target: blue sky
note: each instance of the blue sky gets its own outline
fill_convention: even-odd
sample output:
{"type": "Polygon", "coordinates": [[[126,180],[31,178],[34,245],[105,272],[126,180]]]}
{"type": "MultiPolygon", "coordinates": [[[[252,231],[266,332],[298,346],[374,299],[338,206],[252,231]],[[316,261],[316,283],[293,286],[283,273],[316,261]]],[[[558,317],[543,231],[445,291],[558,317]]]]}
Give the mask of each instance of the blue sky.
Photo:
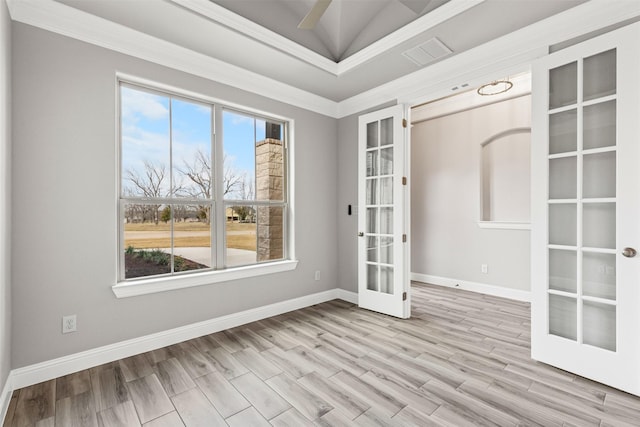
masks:
{"type": "MultiPolygon", "coordinates": [[[[211,109],[208,105],[166,97],[123,86],[121,90],[122,114],[121,124],[122,138],[122,167],[125,186],[129,185],[125,172],[130,169],[143,174],[145,161],[158,165],[164,165],[167,171],[167,179],[170,160],[170,130],[172,139],[174,176],[179,176],[177,169],[184,168],[184,162],[193,163],[194,156],[199,150],[210,156],[212,128],[211,109]],[[170,123],[170,108],[172,123],[170,123]]],[[[237,174],[245,174],[253,180],[255,164],[255,142],[265,138],[265,121],[231,111],[224,111],[222,125],[227,167],[234,169],[237,174]]]]}

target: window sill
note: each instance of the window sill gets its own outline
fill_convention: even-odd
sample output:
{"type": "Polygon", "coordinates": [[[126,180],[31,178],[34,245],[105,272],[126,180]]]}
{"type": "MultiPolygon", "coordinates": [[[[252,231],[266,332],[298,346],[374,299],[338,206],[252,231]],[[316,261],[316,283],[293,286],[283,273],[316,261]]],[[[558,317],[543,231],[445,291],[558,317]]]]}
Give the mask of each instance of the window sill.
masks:
{"type": "Polygon", "coordinates": [[[485,229],[496,229],[519,230],[531,230],[531,224],[528,222],[511,222],[489,221],[478,221],[478,227],[485,229]]]}
{"type": "Polygon", "coordinates": [[[297,266],[298,260],[285,260],[270,263],[260,264],[200,273],[195,273],[187,275],[144,279],[117,283],[112,289],[117,298],[123,298],[199,286],[241,279],[294,270],[297,266]]]}

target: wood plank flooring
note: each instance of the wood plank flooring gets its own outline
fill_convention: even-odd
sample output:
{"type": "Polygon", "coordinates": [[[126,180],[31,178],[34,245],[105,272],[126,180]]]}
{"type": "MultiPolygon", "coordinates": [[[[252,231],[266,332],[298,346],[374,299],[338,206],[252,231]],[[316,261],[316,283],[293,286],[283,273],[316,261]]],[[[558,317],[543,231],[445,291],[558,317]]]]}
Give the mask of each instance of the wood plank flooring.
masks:
{"type": "Polygon", "coordinates": [[[640,398],[530,360],[530,310],[527,304],[479,294],[415,283],[412,288],[412,319],[401,320],[363,310],[343,301],[332,301],[107,364],[15,391],[3,427],[134,426],[162,427],[255,426],[517,426],[640,426],[640,398]]]}

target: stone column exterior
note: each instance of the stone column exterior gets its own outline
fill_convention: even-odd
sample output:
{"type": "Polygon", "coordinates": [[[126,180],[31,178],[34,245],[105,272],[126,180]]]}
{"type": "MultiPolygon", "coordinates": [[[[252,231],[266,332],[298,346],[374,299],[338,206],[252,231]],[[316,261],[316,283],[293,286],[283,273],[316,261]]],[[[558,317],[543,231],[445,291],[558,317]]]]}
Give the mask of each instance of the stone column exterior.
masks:
{"type": "MultiPolygon", "coordinates": [[[[283,200],[284,188],[283,142],[279,139],[269,137],[269,132],[266,139],[256,144],[256,200],[283,200]]],[[[283,207],[277,207],[257,206],[257,262],[284,258],[283,231],[283,207]]]]}

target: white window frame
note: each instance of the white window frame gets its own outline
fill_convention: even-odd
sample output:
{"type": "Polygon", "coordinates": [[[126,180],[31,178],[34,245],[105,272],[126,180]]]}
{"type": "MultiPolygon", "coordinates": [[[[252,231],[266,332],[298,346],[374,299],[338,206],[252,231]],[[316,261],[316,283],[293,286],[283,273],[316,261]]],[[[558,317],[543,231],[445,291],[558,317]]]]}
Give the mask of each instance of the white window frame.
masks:
{"type": "MultiPolygon", "coordinates": [[[[217,99],[198,93],[122,73],[116,73],[116,180],[116,214],[118,234],[116,245],[116,279],[112,289],[117,298],[134,296],[205,285],[294,270],[299,262],[295,259],[294,194],[294,120],[217,99]],[[214,267],[211,269],[136,278],[124,279],[124,269],[123,256],[124,246],[123,205],[131,198],[123,198],[122,190],[121,109],[121,84],[136,86],[160,94],[212,105],[213,110],[213,137],[212,156],[215,163],[213,170],[215,174],[214,183],[223,182],[217,178],[222,176],[223,143],[220,132],[214,126],[221,126],[223,109],[233,110],[250,115],[282,123],[283,137],[285,144],[284,166],[285,174],[285,202],[275,204],[279,206],[284,205],[285,215],[283,231],[284,235],[284,259],[270,262],[263,262],[235,267],[225,267],[224,262],[220,263],[225,253],[226,235],[224,227],[225,208],[229,201],[222,199],[216,185],[212,199],[212,242],[214,242],[214,267]]],[[[269,204],[269,202],[250,201],[249,205],[269,204]]],[[[189,199],[178,199],[180,203],[189,202],[189,199]]]]}

